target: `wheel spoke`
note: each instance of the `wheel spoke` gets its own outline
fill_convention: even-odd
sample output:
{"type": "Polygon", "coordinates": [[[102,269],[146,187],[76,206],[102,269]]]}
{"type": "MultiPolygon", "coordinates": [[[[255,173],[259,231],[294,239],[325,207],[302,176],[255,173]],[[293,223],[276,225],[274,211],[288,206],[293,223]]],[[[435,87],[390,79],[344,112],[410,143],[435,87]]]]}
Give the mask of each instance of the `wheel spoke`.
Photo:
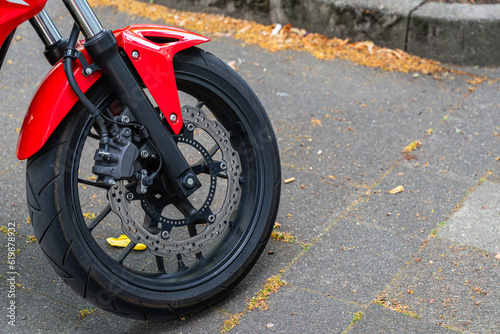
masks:
{"type": "Polygon", "coordinates": [[[157,265],[159,273],[165,274],[166,272],[164,264],[164,258],[161,256],[155,255],[157,265]]]}
{"type": "Polygon", "coordinates": [[[88,228],[90,232],[108,215],[111,211],[111,207],[109,203],[108,203],[106,207],[101,211],[88,228]]]}
{"type": "Polygon", "coordinates": [[[159,231],[159,230],[158,226],[159,222],[151,217],[147,214],[146,213],[144,219],[143,223],[143,227],[149,232],[153,234],[157,234],[159,231]]]}
{"type": "Polygon", "coordinates": [[[120,264],[123,264],[123,262],[125,259],[131,252],[136,245],[136,243],[135,243],[131,240],[125,249],[124,253],[121,257],[117,262],[120,264]]]}
{"type": "MultiPolygon", "coordinates": [[[[148,199],[150,203],[154,208],[157,212],[162,212],[166,206],[167,207],[170,203],[170,199],[169,201],[166,196],[163,196],[159,198],[154,197],[156,196],[149,195],[148,199]]],[[[159,221],[155,219],[147,214],[146,214],[144,218],[143,226],[151,233],[156,234],[160,231],[158,227],[159,221]]]]}
{"type": "Polygon", "coordinates": [[[202,173],[204,174],[208,174],[209,172],[208,166],[204,163],[197,165],[195,165],[191,166],[191,168],[196,175],[198,175],[202,173]]]}
{"type": "Polygon", "coordinates": [[[218,150],[219,152],[220,146],[216,144],[215,144],[208,150],[208,151],[211,157],[213,157],[217,152],[218,150]]]}
{"type": "MultiPolygon", "coordinates": [[[[189,234],[191,238],[196,236],[198,234],[196,229],[196,225],[193,223],[192,223],[187,226],[189,234]]],[[[200,261],[204,259],[202,255],[202,252],[200,251],[195,254],[197,262],[198,261],[200,261]]]]}
{"type": "MultiPolygon", "coordinates": [[[[209,155],[212,157],[219,151],[220,147],[216,144],[214,144],[208,151],[209,155]]],[[[204,158],[202,156],[197,162],[190,166],[191,168],[196,167],[200,165],[206,164],[206,162],[204,158]]]]}
{"type": "Polygon", "coordinates": [[[186,270],[188,268],[184,263],[182,257],[182,256],[179,252],[177,255],[178,267],[178,271],[186,270]]]}
{"type": "Polygon", "coordinates": [[[191,238],[196,236],[197,234],[196,228],[195,224],[191,223],[192,224],[187,225],[188,231],[191,238]]]}
{"type": "Polygon", "coordinates": [[[175,203],[174,204],[174,205],[184,216],[186,218],[190,216],[195,214],[197,211],[191,203],[187,198],[184,198],[179,201],[175,203]]]}
{"type": "Polygon", "coordinates": [[[102,189],[108,189],[108,187],[103,184],[99,184],[95,182],[93,182],[79,178],[78,177],[78,182],[83,184],[102,189]]]}
{"type": "Polygon", "coordinates": [[[100,140],[100,137],[96,134],[90,133],[89,132],[88,137],[96,140],[100,140]]]}

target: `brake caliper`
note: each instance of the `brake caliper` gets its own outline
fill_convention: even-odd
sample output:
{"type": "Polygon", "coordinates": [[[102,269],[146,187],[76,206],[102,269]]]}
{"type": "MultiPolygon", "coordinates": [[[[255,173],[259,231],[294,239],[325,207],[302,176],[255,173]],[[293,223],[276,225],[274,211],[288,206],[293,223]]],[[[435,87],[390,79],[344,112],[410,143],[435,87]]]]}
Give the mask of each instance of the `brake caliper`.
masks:
{"type": "Polygon", "coordinates": [[[116,123],[114,123],[111,132],[111,139],[106,143],[100,142],[99,147],[96,151],[94,158],[95,163],[92,169],[93,173],[98,176],[98,182],[103,183],[107,186],[112,186],[119,180],[128,179],[132,179],[139,168],[136,163],[139,155],[139,150],[134,141],[138,141],[134,134],[132,127],[126,125],[129,121],[126,109],[121,115],[115,117],[116,123]]]}

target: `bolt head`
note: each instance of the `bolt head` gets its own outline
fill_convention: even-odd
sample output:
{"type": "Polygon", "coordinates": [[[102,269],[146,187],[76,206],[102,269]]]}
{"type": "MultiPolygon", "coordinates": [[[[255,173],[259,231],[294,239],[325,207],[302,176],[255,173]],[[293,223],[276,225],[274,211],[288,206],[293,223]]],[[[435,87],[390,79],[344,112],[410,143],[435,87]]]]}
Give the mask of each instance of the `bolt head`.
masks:
{"type": "Polygon", "coordinates": [[[177,120],[177,115],[175,113],[171,113],[173,114],[170,114],[169,118],[170,122],[175,123],[177,120]]]}
{"type": "Polygon", "coordinates": [[[85,72],[87,75],[91,75],[93,72],[91,68],[86,68],[85,72]]]}
{"type": "Polygon", "coordinates": [[[132,51],[131,55],[134,60],[135,60],[139,59],[140,55],[138,51],[134,50],[135,51],[132,51]]]}
{"type": "Polygon", "coordinates": [[[161,236],[163,239],[167,239],[169,236],[169,232],[165,231],[164,230],[161,234],[161,236]]]}
{"type": "Polygon", "coordinates": [[[195,130],[195,126],[191,123],[189,123],[189,125],[188,123],[186,127],[187,129],[187,130],[191,132],[195,130]]]}
{"type": "Polygon", "coordinates": [[[213,215],[209,215],[208,220],[210,223],[216,222],[215,221],[215,216],[213,215]]]}
{"type": "Polygon", "coordinates": [[[141,157],[145,159],[146,158],[149,156],[149,152],[145,150],[141,151],[141,157]]]}
{"type": "Polygon", "coordinates": [[[190,173],[189,173],[183,177],[182,180],[182,184],[185,188],[190,189],[194,188],[196,185],[196,176],[190,173]]]}

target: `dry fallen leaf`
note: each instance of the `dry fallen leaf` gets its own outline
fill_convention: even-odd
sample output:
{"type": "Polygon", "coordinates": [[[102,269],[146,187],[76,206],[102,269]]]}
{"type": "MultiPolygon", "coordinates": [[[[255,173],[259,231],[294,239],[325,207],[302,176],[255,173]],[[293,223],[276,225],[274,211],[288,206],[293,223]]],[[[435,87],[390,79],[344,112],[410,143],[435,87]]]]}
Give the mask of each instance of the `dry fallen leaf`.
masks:
{"type": "Polygon", "coordinates": [[[500,259],[500,253],[497,253],[495,256],[496,259],[500,259]]]}
{"type": "Polygon", "coordinates": [[[390,194],[396,194],[404,191],[404,187],[401,185],[400,185],[395,188],[389,191],[390,194]]]}
{"type": "Polygon", "coordinates": [[[405,147],[404,151],[408,153],[409,153],[417,149],[422,146],[422,143],[419,141],[417,140],[413,142],[409,144],[409,145],[405,147]]]}
{"type": "MultiPolygon", "coordinates": [[[[253,22],[220,15],[173,10],[169,8],[144,1],[98,0],[90,0],[91,6],[112,6],[122,12],[143,17],[147,17],[153,20],[161,20],[164,24],[178,26],[204,34],[218,35],[223,34],[233,35],[248,44],[258,45],[272,52],[285,49],[305,51],[321,59],[332,59],[337,58],[349,60],[361,65],[379,68],[389,71],[400,71],[405,73],[426,74],[434,74],[436,79],[442,79],[436,74],[467,74],[459,70],[454,70],[444,67],[441,63],[411,55],[399,49],[393,50],[376,46],[370,41],[350,43],[350,39],[329,38],[316,33],[308,33],[302,29],[295,28],[290,25],[281,26],[280,24],[268,26],[253,22]]],[[[473,76],[469,83],[478,84],[487,80],[487,77],[473,76]]]]}
{"type": "Polygon", "coordinates": [[[285,185],[286,184],[290,183],[295,181],[295,178],[293,177],[289,178],[284,180],[285,185]]]}
{"type": "MultiPolygon", "coordinates": [[[[120,235],[120,237],[116,238],[107,238],[106,240],[111,246],[124,248],[127,247],[131,240],[125,235],[120,235]]],[[[139,243],[134,247],[134,250],[144,250],[146,249],[146,245],[139,243]]]]}
{"type": "Polygon", "coordinates": [[[311,121],[314,125],[321,125],[321,120],[317,119],[313,117],[312,116],[311,121]]]}
{"type": "Polygon", "coordinates": [[[237,33],[239,34],[243,34],[245,33],[253,27],[249,24],[240,29],[237,33]]]}

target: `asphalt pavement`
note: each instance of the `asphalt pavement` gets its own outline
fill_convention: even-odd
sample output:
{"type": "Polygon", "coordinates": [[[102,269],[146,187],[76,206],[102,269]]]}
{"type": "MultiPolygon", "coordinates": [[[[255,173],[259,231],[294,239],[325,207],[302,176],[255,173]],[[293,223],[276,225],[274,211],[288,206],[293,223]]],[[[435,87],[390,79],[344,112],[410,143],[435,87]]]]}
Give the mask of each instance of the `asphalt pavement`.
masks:
{"type": "MultiPolygon", "coordinates": [[[[18,132],[30,99],[49,67],[42,56],[42,45],[28,24],[19,29],[0,74],[0,226],[16,225],[15,298],[16,308],[15,328],[8,324],[9,291],[8,234],[0,227],[1,317],[2,332],[25,333],[220,333],[228,319],[239,318],[239,322],[229,333],[447,333],[500,333],[500,259],[494,257],[500,252],[500,124],[499,71],[479,67],[472,69],[491,78],[477,85],[469,75],[448,75],[438,79],[424,74],[387,72],[339,60],[324,61],[302,52],[284,51],[273,53],[231,38],[216,37],[203,48],[234,64],[258,95],[270,116],[279,142],[284,179],[295,177],[295,182],[284,183],[278,219],[280,230],[296,238],[294,242],[271,240],[261,258],[245,280],[223,301],[202,313],[174,321],[156,322],[133,321],[96,310],[84,315],[92,306],[72,292],[54,272],[31,237],[34,233],[28,218],[25,193],[25,162],[16,161],[15,152],[18,132]],[[281,273],[286,284],[267,298],[267,309],[247,310],[247,301],[263,288],[266,279],[281,273]],[[404,153],[405,147],[418,141],[417,149],[404,153]],[[393,195],[388,191],[402,185],[404,190],[393,195]]],[[[105,27],[114,28],[149,21],[100,7],[96,12],[105,27]]],[[[61,3],[48,2],[48,10],[61,30],[68,34],[72,22],[61,3]]]]}

